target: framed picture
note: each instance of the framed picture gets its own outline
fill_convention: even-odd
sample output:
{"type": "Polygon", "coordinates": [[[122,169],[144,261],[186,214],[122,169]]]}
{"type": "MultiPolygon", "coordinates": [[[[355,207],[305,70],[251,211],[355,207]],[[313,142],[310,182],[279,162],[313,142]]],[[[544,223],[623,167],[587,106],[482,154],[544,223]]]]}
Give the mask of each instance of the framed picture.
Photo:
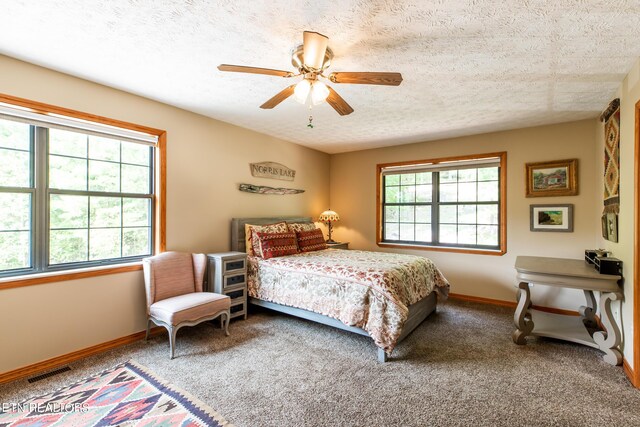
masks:
{"type": "Polygon", "coordinates": [[[561,232],[573,232],[573,204],[558,204],[554,205],[548,204],[542,205],[530,205],[530,231],[561,232]]]}
{"type": "Polygon", "coordinates": [[[570,159],[548,162],[526,163],[526,197],[570,196],[578,194],[577,170],[577,159],[570,159]]]}
{"type": "Polygon", "coordinates": [[[606,239],[613,242],[618,242],[618,215],[614,213],[607,213],[602,217],[606,218],[606,228],[607,234],[606,239]]]}

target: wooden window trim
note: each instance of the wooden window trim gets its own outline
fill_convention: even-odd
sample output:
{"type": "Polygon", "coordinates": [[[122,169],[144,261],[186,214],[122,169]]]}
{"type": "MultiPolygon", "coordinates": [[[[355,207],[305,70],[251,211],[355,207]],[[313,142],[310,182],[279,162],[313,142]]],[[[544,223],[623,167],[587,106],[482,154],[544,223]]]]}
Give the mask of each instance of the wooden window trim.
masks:
{"type": "MultiPolygon", "coordinates": [[[[166,251],[166,131],[123,121],[39,102],[0,93],[0,102],[29,109],[35,112],[43,114],[55,114],[150,134],[158,137],[156,148],[155,164],[156,186],[153,197],[154,217],[154,253],[160,253],[166,251]]],[[[0,290],[49,283],[141,270],[142,266],[140,262],[106,267],[99,267],[44,273],[37,273],[33,275],[15,276],[0,280],[0,290]]]]}
{"type": "Polygon", "coordinates": [[[640,310],[640,251],[639,247],[640,243],[640,189],[638,183],[640,176],[640,100],[635,105],[635,127],[634,132],[635,136],[634,147],[634,181],[637,185],[634,185],[634,222],[635,226],[633,260],[634,260],[633,275],[634,280],[633,283],[634,294],[633,301],[633,316],[634,320],[633,331],[633,348],[634,352],[633,361],[633,368],[625,365],[627,374],[635,387],[640,389],[640,318],[639,314],[640,310]]]}
{"type": "Polygon", "coordinates": [[[507,180],[507,152],[496,152],[479,154],[432,159],[417,160],[377,164],[376,167],[377,172],[376,191],[376,244],[380,247],[386,248],[407,249],[448,252],[485,255],[503,256],[507,251],[507,202],[506,198],[507,180]],[[386,243],[382,241],[382,231],[383,227],[382,220],[382,169],[390,167],[411,165],[423,163],[436,164],[447,162],[456,161],[470,160],[489,157],[495,157],[499,158],[500,166],[500,222],[500,248],[495,250],[447,247],[445,246],[433,246],[390,243],[386,243]]]}

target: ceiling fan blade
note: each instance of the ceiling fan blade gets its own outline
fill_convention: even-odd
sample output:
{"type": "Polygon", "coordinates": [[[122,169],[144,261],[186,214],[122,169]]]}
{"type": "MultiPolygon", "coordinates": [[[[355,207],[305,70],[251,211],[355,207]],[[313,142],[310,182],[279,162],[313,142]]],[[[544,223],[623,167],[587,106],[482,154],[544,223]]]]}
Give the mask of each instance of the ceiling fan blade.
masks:
{"type": "Polygon", "coordinates": [[[329,94],[326,100],[338,113],[342,116],[350,114],[354,111],[352,107],[334,90],[329,86],[326,87],[329,89],[329,94]]]}
{"type": "Polygon", "coordinates": [[[401,73],[391,72],[334,72],[329,75],[328,79],[334,83],[364,84],[379,85],[385,85],[398,86],[403,81],[401,73]]]}
{"type": "Polygon", "coordinates": [[[284,89],[260,106],[260,108],[265,109],[271,109],[273,108],[292,95],[294,91],[296,85],[294,84],[284,89]]]}
{"type": "Polygon", "coordinates": [[[237,72],[270,75],[284,77],[293,77],[294,73],[286,71],[263,68],[233,65],[226,64],[222,64],[218,66],[219,71],[232,72],[237,72]]]}
{"type": "Polygon", "coordinates": [[[316,32],[304,31],[303,36],[303,58],[305,66],[316,70],[321,70],[324,62],[325,53],[327,49],[328,37],[316,32]]]}

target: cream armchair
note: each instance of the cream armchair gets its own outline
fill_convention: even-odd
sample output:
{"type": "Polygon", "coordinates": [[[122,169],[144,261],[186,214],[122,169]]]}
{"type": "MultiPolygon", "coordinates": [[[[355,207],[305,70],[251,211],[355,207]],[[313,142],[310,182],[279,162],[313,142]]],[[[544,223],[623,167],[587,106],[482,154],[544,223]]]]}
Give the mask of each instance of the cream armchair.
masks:
{"type": "Polygon", "coordinates": [[[148,321],[145,340],[148,339],[151,322],[164,327],[168,330],[170,342],[170,357],[174,359],[176,333],[182,326],[192,326],[223,315],[225,335],[229,336],[228,329],[230,317],[230,298],[225,295],[207,292],[203,292],[203,283],[206,266],[206,256],[202,254],[196,254],[173,252],[166,252],[159,255],[143,259],[143,266],[146,292],[148,321]]]}

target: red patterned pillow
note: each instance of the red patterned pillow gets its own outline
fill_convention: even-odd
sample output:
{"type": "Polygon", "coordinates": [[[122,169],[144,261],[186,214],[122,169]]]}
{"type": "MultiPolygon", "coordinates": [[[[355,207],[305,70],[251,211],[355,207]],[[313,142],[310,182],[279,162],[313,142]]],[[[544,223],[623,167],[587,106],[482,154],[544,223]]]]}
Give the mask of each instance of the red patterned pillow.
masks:
{"type": "Polygon", "coordinates": [[[296,232],[297,237],[297,241],[300,251],[305,252],[315,251],[320,250],[328,248],[327,247],[322,230],[315,228],[317,229],[306,231],[302,231],[296,232]]]}
{"type": "Polygon", "coordinates": [[[259,249],[256,253],[257,256],[260,256],[265,259],[287,255],[290,255],[298,253],[298,247],[295,233],[286,232],[284,233],[270,233],[256,232],[259,242],[259,249]]]}
{"type": "Polygon", "coordinates": [[[251,256],[259,256],[259,241],[256,232],[271,233],[283,233],[289,231],[286,222],[282,221],[283,222],[263,225],[257,225],[245,224],[246,252],[251,256]]]}

